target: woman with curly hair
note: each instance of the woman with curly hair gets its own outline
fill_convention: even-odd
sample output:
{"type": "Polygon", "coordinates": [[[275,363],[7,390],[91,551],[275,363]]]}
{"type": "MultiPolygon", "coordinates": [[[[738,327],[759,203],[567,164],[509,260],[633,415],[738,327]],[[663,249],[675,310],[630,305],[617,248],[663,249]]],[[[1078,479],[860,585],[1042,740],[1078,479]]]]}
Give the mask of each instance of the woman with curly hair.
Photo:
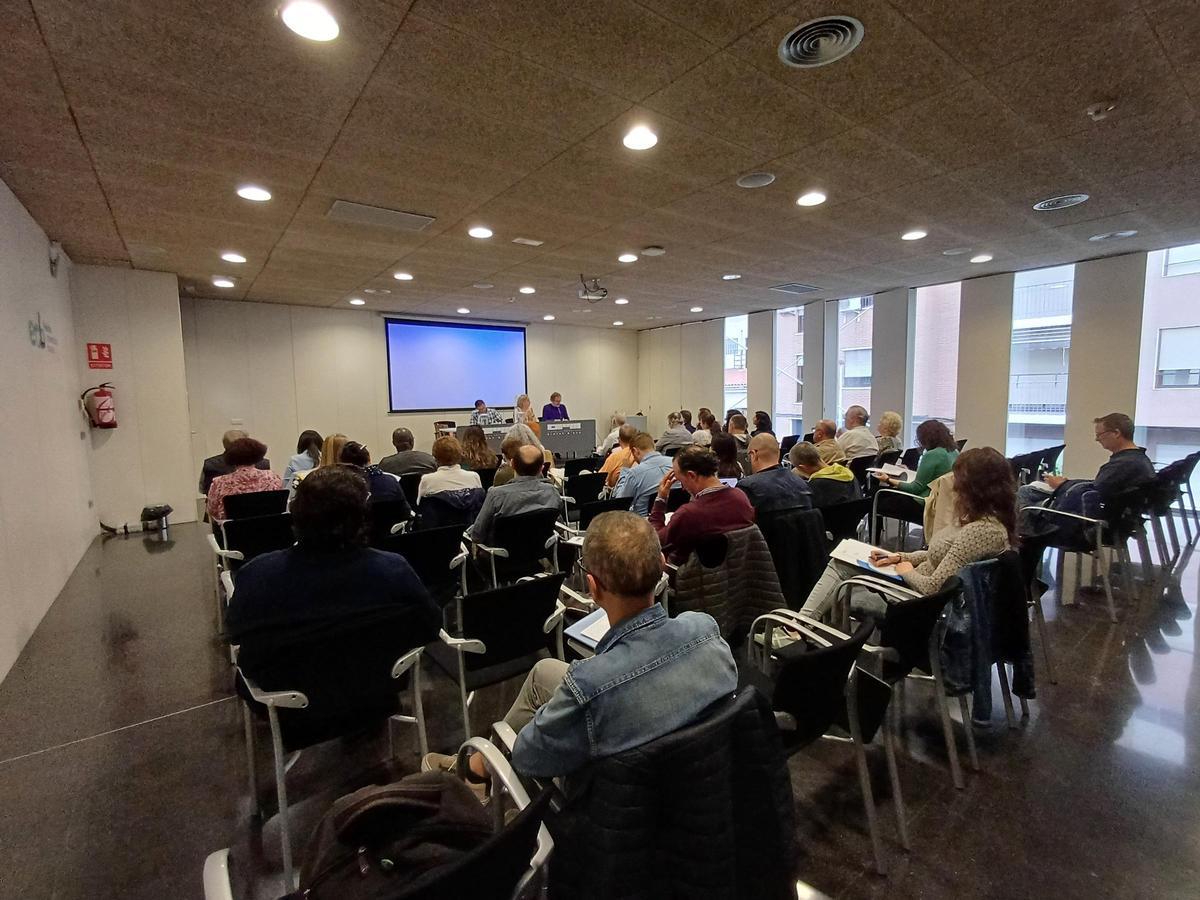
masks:
{"type": "MultiPolygon", "coordinates": [[[[953,466],[955,494],[955,526],[938,531],[927,550],[896,553],[876,551],[871,561],[879,566],[893,566],[906,585],[924,595],[935,593],[965,565],[994,557],[1016,545],[1015,481],[1008,460],[993,447],[970,449],[959,455],[953,466]]],[[[833,605],[838,585],[845,579],[865,574],[863,568],[832,559],[801,609],[802,614],[818,619],[825,616],[833,605]]],[[[856,587],[851,593],[851,609],[857,616],[882,614],[883,600],[870,591],[856,587]]]]}
{"type": "Polygon", "coordinates": [[[485,434],[481,426],[468,426],[464,431],[461,446],[461,464],[464,469],[475,471],[496,469],[499,464],[498,456],[488,447],[485,434]]]}

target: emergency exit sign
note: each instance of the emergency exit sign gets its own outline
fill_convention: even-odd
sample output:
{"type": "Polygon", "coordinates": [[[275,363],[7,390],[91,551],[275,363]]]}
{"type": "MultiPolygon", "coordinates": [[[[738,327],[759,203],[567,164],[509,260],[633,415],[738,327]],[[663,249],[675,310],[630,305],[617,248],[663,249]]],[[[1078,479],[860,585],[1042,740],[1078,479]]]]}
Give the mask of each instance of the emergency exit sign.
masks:
{"type": "Polygon", "coordinates": [[[87,351],[88,365],[89,369],[112,369],[113,365],[112,360],[111,344],[107,343],[93,343],[89,342],[87,345],[87,351]]]}

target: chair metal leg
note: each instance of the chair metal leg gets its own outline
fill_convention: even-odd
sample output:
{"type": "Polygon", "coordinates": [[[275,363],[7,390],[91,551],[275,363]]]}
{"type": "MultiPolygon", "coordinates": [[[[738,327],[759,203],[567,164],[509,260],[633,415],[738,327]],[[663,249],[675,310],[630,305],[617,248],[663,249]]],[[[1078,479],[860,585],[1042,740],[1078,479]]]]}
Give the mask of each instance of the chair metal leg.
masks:
{"type": "Polygon", "coordinates": [[[1121,567],[1123,590],[1128,597],[1137,598],[1136,581],[1131,557],[1127,543],[1116,547],[1116,555],[1121,567]]]}
{"type": "Polygon", "coordinates": [[[418,735],[419,748],[422,758],[429,753],[427,735],[423,706],[420,658],[413,667],[411,688],[412,686],[414,713],[418,735]]]}
{"type": "Polygon", "coordinates": [[[262,812],[259,796],[256,762],[256,747],[253,717],[247,704],[243,702],[242,707],[247,755],[248,777],[252,815],[261,818],[262,812]]]}
{"type": "Polygon", "coordinates": [[[1148,536],[1143,528],[1136,536],[1140,556],[1142,560],[1141,570],[1146,587],[1148,596],[1153,596],[1152,592],[1156,586],[1157,579],[1154,574],[1154,567],[1151,557],[1148,536]]]}
{"type": "Polygon", "coordinates": [[[1035,621],[1046,667],[1046,676],[1053,685],[1057,683],[1054,673],[1049,640],[1046,631],[1046,625],[1044,612],[1040,597],[1032,601],[1035,614],[1035,621]]]}
{"type": "Polygon", "coordinates": [[[884,876],[886,872],[881,843],[878,834],[876,811],[869,772],[858,726],[856,715],[852,712],[850,718],[854,750],[856,759],[864,805],[877,873],[884,876]]]}
{"type": "Polygon", "coordinates": [[[890,727],[885,722],[881,730],[887,762],[892,793],[896,814],[898,831],[901,843],[905,850],[911,850],[907,826],[907,818],[890,727]]]}
{"type": "MultiPolygon", "coordinates": [[[[1184,536],[1186,543],[1190,545],[1192,542],[1192,537],[1190,517],[1182,490],[1176,502],[1178,506],[1184,531],[1184,536]]],[[[1172,504],[1172,511],[1176,504],[1172,504]]]]}
{"type": "Polygon", "coordinates": [[[958,697],[960,712],[966,737],[969,757],[972,769],[977,772],[981,770],[977,752],[968,699],[965,694],[958,697]]]}
{"type": "Polygon", "coordinates": [[[1003,661],[997,661],[996,666],[999,678],[1005,711],[1007,725],[1009,729],[1015,729],[1014,712],[1006,665],[1003,661]]]}
{"type": "Polygon", "coordinates": [[[942,723],[944,737],[953,783],[957,789],[962,790],[965,786],[959,760],[948,703],[940,677],[940,664],[934,664],[938,671],[934,679],[935,702],[938,707],[942,723]]]}
{"type": "MultiPolygon", "coordinates": [[[[1100,578],[1104,589],[1110,616],[1110,621],[1114,623],[1118,621],[1112,589],[1109,565],[1101,565],[1099,571],[1100,578]]],[[[1097,526],[1095,530],[1095,554],[1097,559],[1103,558],[1104,550],[1101,527],[1097,526]]]]}
{"type": "Polygon", "coordinates": [[[464,731],[464,741],[469,740],[472,735],[470,725],[469,702],[468,693],[466,687],[466,677],[465,666],[462,653],[458,653],[459,670],[458,675],[458,683],[460,690],[460,695],[461,707],[464,731]]]}
{"type": "Polygon", "coordinates": [[[1170,567],[1172,572],[1181,554],[1182,547],[1172,511],[1168,508],[1166,515],[1163,518],[1165,522],[1171,549],[1171,554],[1170,559],[1171,565],[1170,567]]]}
{"type": "Polygon", "coordinates": [[[1030,714],[1027,698],[1020,696],[1019,700],[1022,712],[1022,719],[1028,719],[1030,714]]]}
{"type": "Polygon", "coordinates": [[[286,774],[284,754],[277,712],[273,706],[268,708],[272,737],[280,837],[281,855],[288,890],[294,890],[297,885],[293,863],[290,830],[290,819],[286,788],[286,774]]]}

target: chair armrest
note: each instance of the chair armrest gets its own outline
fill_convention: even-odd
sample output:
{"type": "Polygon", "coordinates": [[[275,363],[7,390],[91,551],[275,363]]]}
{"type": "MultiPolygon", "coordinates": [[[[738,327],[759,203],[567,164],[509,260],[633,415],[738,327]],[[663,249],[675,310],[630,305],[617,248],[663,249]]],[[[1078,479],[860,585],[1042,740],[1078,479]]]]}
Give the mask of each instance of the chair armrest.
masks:
{"type": "Polygon", "coordinates": [[[393,666],[391,672],[391,678],[396,679],[415,666],[419,666],[420,657],[424,649],[423,646],[410,650],[397,660],[393,666]]]}
{"type": "Polygon", "coordinates": [[[486,653],[486,646],[481,640],[473,639],[455,638],[451,636],[443,629],[441,629],[438,636],[440,641],[448,646],[457,652],[480,653],[486,653]]]}
{"type": "Polygon", "coordinates": [[[854,586],[860,586],[879,594],[885,598],[900,601],[915,599],[921,597],[921,593],[901,585],[861,576],[854,576],[839,583],[836,589],[835,597],[840,602],[843,591],[854,586]]]}
{"type": "Polygon", "coordinates": [[[560,600],[556,600],[556,607],[554,611],[545,621],[542,627],[544,633],[548,634],[561,625],[564,613],[567,609],[560,600]]]}
{"type": "Polygon", "coordinates": [[[492,547],[476,541],[472,540],[471,544],[475,549],[480,550],[489,555],[501,558],[508,558],[509,554],[507,550],[503,548],[492,547]]]}
{"type": "Polygon", "coordinates": [[[220,580],[227,604],[234,594],[234,584],[231,573],[223,570],[220,574],[220,580]]]}
{"type": "Polygon", "coordinates": [[[594,610],[596,606],[595,602],[592,598],[584,596],[573,589],[564,584],[560,589],[560,593],[565,593],[571,599],[583,605],[589,609],[594,610]]]}
{"type": "Polygon", "coordinates": [[[203,892],[205,900],[233,900],[229,871],[229,848],[223,848],[209,854],[204,863],[203,870],[203,892]]]}
{"type": "Polygon", "coordinates": [[[288,690],[267,692],[262,690],[238,668],[238,673],[245,684],[253,700],[266,706],[293,709],[302,709],[307,707],[309,702],[306,696],[301,692],[288,690]]]}
{"type": "Polygon", "coordinates": [[[804,615],[797,611],[786,608],[779,608],[770,614],[790,620],[797,629],[812,633],[812,636],[827,646],[831,645],[833,640],[842,641],[849,640],[850,636],[828,624],[804,615]]]}
{"type": "Polygon", "coordinates": [[[559,539],[558,534],[552,531],[550,535],[545,542],[544,547],[546,550],[550,550],[558,543],[559,539]]]}
{"type": "Polygon", "coordinates": [[[1083,522],[1092,525],[1102,525],[1106,524],[1104,520],[1088,517],[1083,515],[1045,507],[1034,506],[1030,506],[1025,508],[1024,512],[1029,514],[1046,515],[1051,515],[1083,522]]]}
{"type": "Polygon", "coordinates": [[[222,549],[213,534],[207,533],[206,539],[210,547],[216,556],[223,559],[229,559],[237,561],[244,561],[244,554],[239,551],[233,551],[222,549]]]}
{"type": "MultiPolygon", "coordinates": [[[[480,754],[494,786],[499,783],[512,800],[515,807],[523,811],[530,803],[529,795],[509,762],[496,746],[486,739],[479,737],[474,737],[467,740],[459,749],[457,770],[461,773],[468,772],[468,761],[472,752],[480,754]]],[[[536,851],[530,862],[530,869],[537,870],[545,865],[553,849],[553,841],[544,823],[539,828],[536,851]]]]}
{"type": "Polygon", "coordinates": [[[507,752],[510,756],[514,747],[517,736],[517,732],[504,720],[500,720],[492,724],[493,733],[507,752]]]}
{"type": "Polygon", "coordinates": [[[463,565],[470,558],[470,553],[465,543],[460,543],[460,552],[453,557],[449,565],[451,571],[463,565]]]}

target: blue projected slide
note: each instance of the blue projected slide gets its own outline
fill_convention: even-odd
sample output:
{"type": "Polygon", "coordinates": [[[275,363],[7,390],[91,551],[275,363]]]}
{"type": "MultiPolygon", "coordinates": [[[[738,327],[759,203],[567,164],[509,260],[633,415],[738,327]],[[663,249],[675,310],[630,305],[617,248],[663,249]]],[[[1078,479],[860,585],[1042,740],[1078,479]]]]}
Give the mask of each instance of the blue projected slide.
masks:
{"type": "Polygon", "coordinates": [[[391,412],[471,410],[477,399],[483,399],[491,408],[511,407],[518,395],[526,392],[525,328],[517,327],[453,324],[392,319],[385,319],[391,412]]]}

